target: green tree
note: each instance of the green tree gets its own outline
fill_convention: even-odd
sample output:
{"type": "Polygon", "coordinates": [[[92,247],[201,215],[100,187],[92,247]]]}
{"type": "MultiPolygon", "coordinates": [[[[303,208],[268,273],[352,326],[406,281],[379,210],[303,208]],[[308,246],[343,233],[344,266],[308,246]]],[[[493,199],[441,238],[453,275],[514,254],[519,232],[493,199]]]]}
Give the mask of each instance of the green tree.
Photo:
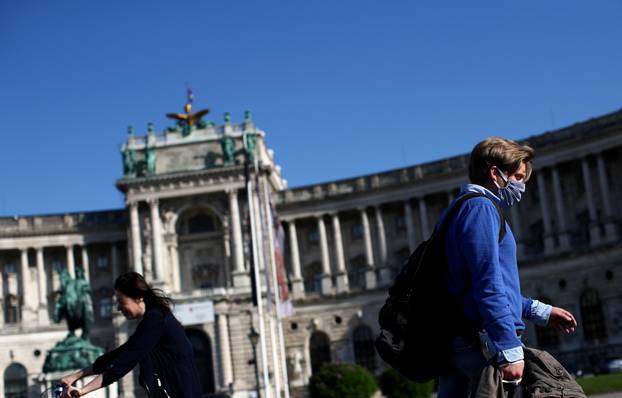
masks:
{"type": "Polygon", "coordinates": [[[323,365],[319,371],[311,377],[310,386],[311,396],[314,398],[369,398],[379,389],[374,378],[367,370],[360,366],[355,364],[330,364],[328,363],[323,365]]]}
{"type": "Polygon", "coordinates": [[[395,370],[391,368],[384,371],[379,378],[379,382],[382,393],[389,398],[428,398],[431,396],[433,389],[433,382],[423,383],[416,383],[408,379],[395,370]]]}

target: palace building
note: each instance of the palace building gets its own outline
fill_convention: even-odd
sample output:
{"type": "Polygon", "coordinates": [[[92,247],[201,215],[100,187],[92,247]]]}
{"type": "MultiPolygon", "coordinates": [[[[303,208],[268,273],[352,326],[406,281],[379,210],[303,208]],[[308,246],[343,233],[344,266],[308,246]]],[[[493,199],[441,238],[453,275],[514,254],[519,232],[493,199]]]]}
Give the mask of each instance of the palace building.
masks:
{"type": "MultiPolygon", "coordinates": [[[[122,149],[123,173],[116,186],[125,196],[126,207],[116,210],[0,218],[0,398],[39,397],[45,353],[67,334],[66,325],[53,323],[54,308],[60,286],[59,271],[64,269],[73,277],[80,266],[91,285],[95,318],[90,340],[107,350],[125,341],[135,325],[114,311],[113,284],[116,276],[131,269],[144,274],[149,281],[174,296],[177,314],[194,346],[204,394],[225,392],[237,397],[264,396],[266,380],[284,396],[303,396],[311,375],[325,362],[355,362],[377,374],[386,367],[374,351],[373,340],[378,330],[377,315],[394,276],[417,244],[429,236],[440,213],[467,182],[467,154],[379,173],[289,189],[264,134],[247,113],[242,123],[232,123],[227,114],[224,124],[182,121],[158,134],[151,124],[143,137],[130,131],[122,149]],[[293,313],[279,321],[269,313],[274,286],[262,282],[263,302],[267,312],[261,317],[252,301],[253,264],[257,264],[261,282],[275,277],[269,259],[275,256],[265,224],[272,202],[285,236],[282,250],[293,313]],[[261,232],[254,245],[252,231],[261,232]],[[254,220],[254,212],[265,216],[254,220]]],[[[536,150],[533,178],[519,206],[513,207],[507,216],[518,243],[519,269],[524,294],[572,311],[580,325],[570,336],[528,324],[525,343],[550,350],[572,371],[598,372],[609,357],[622,357],[622,249],[620,225],[622,210],[616,203],[622,192],[622,117],[622,110],[522,140],[536,150]]],[[[107,392],[110,397],[144,396],[134,377],[127,376],[107,392]]]]}

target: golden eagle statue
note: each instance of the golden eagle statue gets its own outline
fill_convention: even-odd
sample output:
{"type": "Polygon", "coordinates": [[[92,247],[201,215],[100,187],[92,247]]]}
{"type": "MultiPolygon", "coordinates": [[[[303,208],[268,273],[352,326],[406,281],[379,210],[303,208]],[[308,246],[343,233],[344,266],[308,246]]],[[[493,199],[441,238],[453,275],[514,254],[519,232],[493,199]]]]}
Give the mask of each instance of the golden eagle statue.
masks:
{"type": "Polygon", "coordinates": [[[188,89],[188,100],[184,106],[184,113],[170,113],[166,114],[167,117],[178,121],[181,125],[191,126],[195,125],[200,122],[203,117],[209,113],[209,109],[204,109],[200,110],[195,113],[192,113],[193,94],[191,89],[188,89]]]}

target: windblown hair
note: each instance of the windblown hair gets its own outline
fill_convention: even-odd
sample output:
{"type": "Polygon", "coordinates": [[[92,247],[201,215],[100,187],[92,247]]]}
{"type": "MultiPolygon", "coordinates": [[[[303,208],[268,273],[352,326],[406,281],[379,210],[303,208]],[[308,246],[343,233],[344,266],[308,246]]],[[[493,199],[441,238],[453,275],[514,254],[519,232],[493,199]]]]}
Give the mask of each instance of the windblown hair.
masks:
{"type": "Polygon", "coordinates": [[[146,309],[156,308],[164,313],[171,312],[173,304],[173,300],[164,293],[161,289],[153,288],[147,283],[141,274],[134,272],[127,272],[117,278],[114,285],[114,289],[119,291],[130,298],[137,299],[142,298],[145,303],[146,309]]]}
{"type": "Polygon", "coordinates": [[[495,166],[505,173],[512,174],[516,172],[520,167],[522,163],[526,163],[526,173],[524,181],[528,181],[532,173],[532,161],[534,154],[534,150],[530,147],[525,145],[521,145],[515,141],[499,137],[490,137],[477,144],[471,152],[469,164],[469,178],[472,183],[480,184],[488,181],[488,172],[492,166],[495,166]]]}

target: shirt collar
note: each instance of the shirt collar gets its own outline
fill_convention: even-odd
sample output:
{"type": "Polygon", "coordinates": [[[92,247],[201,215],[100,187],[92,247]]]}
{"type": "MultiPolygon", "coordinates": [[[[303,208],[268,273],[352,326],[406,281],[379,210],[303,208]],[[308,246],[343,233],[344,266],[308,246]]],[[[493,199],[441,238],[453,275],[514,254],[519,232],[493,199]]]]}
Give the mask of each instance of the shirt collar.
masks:
{"type": "Polygon", "coordinates": [[[461,193],[469,192],[482,193],[484,194],[494,201],[499,204],[502,200],[496,194],[484,187],[480,185],[471,183],[466,184],[462,185],[461,189],[461,193]]]}

